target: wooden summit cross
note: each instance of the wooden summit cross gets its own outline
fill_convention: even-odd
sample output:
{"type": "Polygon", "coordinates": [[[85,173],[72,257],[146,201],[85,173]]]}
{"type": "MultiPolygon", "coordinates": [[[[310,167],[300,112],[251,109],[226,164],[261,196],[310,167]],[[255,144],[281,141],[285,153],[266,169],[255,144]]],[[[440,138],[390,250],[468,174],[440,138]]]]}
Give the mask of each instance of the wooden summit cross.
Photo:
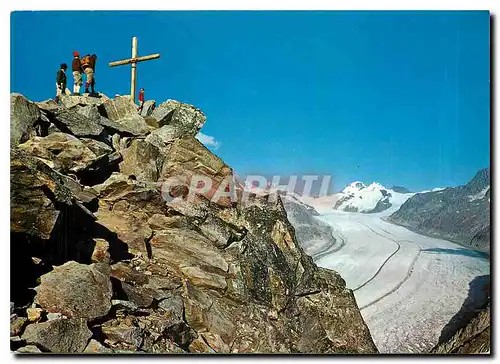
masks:
{"type": "Polygon", "coordinates": [[[131,99],[135,102],[136,87],[137,65],[138,62],[146,61],[154,59],[160,58],[160,54],[153,54],[145,56],[138,57],[137,52],[137,37],[132,37],[132,57],[129,59],[121,60],[119,61],[109,62],[109,66],[111,67],[130,64],[132,65],[131,70],[131,99]]]}

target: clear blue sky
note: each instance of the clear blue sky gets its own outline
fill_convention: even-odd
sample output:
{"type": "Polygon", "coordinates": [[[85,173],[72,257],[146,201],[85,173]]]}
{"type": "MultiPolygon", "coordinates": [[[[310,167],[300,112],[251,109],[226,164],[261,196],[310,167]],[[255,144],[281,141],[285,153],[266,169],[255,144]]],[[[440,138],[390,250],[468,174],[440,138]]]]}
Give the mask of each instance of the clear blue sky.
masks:
{"type": "Polygon", "coordinates": [[[96,89],[109,95],[129,93],[130,66],[108,68],[107,62],[130,57],[131,37],[137,35],[139,55],[161,52],[161,58],[138,65],[138,86],[146,88],[146,98],[159,102],[170,98],[196,105],[209,117],[202,131],[218,140],[221,145],[215,152],[240,174],[303,174],[320,173],[333,175],[335,191],[354,180],[377,181],[388,186],[396,184],[415,190],[464,184],[481,168],[490,164],[489,73],[489,12],[211,12],[15,12],[11,18],[11,91],[22,93],[35,101],[54,97],[55,74],[61,62],[71,63],[73,51],[97,54],[96,89]]]}

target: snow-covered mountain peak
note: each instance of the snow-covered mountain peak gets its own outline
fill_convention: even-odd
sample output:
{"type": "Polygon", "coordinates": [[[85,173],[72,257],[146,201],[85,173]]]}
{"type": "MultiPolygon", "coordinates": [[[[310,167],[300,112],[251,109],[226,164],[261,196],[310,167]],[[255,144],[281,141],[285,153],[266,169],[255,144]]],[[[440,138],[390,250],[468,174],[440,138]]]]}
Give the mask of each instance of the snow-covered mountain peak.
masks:
{"type": "Polygon", "coordinates": [[[367,187],[365,188],[369,191],[375,191],[386,190],[388,189],[379,183],[375,182],[373,182],[367,187]]]}
{"type": "Polygon", "coordinates": [[[363,183],[359,181],[356,181],[351,183],[342,190],[342,193],[354,193],[366,188],[366,185],[363,183]]]}

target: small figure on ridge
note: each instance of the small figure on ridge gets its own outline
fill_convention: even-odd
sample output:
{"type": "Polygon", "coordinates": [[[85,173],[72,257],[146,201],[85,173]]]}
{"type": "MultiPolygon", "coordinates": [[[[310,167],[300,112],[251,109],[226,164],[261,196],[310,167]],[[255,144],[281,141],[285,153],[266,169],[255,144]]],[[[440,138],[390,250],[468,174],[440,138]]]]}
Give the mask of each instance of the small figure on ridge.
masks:
{"type": "Polygon", "coordinates": [[[55,102],[58,103],[61,95],[65,94],[67,78],[65,72],[67,68],[67,64],[63,63],[60,65],[60,69],[57,71],[56,78],[56,95],[55,102]]]}

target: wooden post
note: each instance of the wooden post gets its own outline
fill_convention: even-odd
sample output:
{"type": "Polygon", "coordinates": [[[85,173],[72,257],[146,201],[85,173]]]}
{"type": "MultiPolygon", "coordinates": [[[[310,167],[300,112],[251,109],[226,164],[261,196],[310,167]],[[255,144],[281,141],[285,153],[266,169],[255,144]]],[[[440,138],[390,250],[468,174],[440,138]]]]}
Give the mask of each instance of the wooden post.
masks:
{"type": "Polygon", "coordinates": [[[160,54],[153,54],[145,56],[139,57],[138,58],[137,41],[137,37],[132,37],[132,57],[129,59],[122,60],[110,62],[107,64],[112,67],[123,65],[131,64],[131,99],[135,102],[136,87],[137,73],[137,63],[154,59],[160,58],[160,54]]]}
{"type": "MultiPolygon", "coordinates": [[[[133,102],[135,102],[136,86],[137,65],[137,63],[133,61],[132,65],[131,70],[132,68],[131,75],[131,97],[133,102]]],[[[133,37],[132,40],[132,59],[138,58],[137,57],[138,52],[137,47],[137,37],[133,37]]]]}

